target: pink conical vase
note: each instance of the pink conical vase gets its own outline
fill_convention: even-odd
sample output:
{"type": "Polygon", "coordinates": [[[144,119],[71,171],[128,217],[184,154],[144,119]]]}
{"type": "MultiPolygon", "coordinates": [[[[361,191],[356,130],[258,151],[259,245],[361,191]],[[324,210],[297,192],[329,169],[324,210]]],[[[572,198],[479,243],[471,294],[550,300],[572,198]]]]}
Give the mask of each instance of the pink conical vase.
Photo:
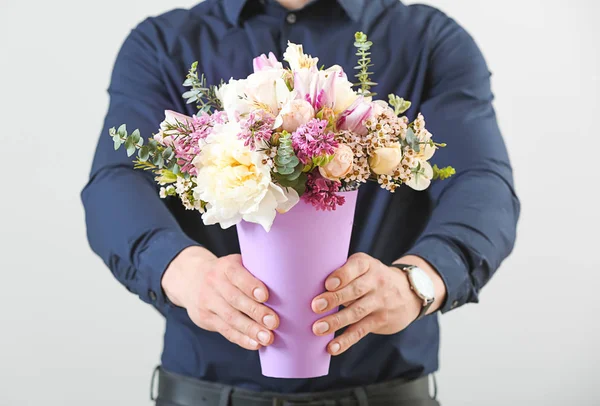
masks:
{"type": "Polygon", "coordinates": [[[267,234],[259,224],[242,222],[237,225],[237,229],[243,264],[252,274],[265,283],[269,290],[270,296],[267,304],[280,316],[280,326],[275,332],[274,344],[259,351],[260,361],[263,375],[278,378],[309,378],[328,375],[331,356],[325,350],[333,335],[318,337],[312,331],[312,324],[323,316],[315,314],[310,307],[313,298],[325,291],[324,283],[328,275],[345,263],[347,259],[358,191],[342,193],[346,202],[333,211],[320,211],[302,200],[287,213],[277,215],[271,229],[267,234]]]}

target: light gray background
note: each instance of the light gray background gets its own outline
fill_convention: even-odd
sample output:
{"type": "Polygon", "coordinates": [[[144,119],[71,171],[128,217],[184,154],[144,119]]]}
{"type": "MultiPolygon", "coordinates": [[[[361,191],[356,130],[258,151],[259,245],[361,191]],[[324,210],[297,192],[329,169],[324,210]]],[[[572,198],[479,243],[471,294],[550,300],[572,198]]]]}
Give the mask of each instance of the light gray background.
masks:
{"type": "MultiPolygon", "coordinates": [[[[148,382],[161,350],[163,320],[154,310],[121,287],[87,246],[79,191],[85,183],[108,100],[105,91],[116,52],[130,29],[144,18],[177,7],[190,7],[195,0],[164,0],[42,1],[0,0],[0,113],[2,117],[0,227],[0,406],[55,405],[67,406],[148,405],[148,382]]],[[[522,0],[435,0],[428,3],[445,11],[465,26],[479,43],[494,74],[493,83],[499,120],[512,158],[523,212],[515,251],[481,295],[481,304],[469,305],[442,317],[440,393],[444,406],[491,405],[600,405],[597,383],[600,365],[598,285],[600,281],[598,191],[600,172],[596,158],[599,152],[599,1],[522,0]]]]}

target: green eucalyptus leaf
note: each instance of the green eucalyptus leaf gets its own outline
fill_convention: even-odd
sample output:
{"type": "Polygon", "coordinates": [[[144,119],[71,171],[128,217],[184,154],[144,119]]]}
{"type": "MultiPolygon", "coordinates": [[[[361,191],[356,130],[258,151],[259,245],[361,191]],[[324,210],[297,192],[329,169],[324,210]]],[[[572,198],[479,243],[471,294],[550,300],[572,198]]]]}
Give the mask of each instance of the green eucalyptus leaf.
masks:
{"type": "Polygon", "coordinates": [[[290,164],[292,160],[293,156],[283,156],[278,154],[274,159],[275,164],[279,167],[280,166],[295,166],[294,164],[290,165],[290,164]]]}
{"type": "Polygon", "coordinates": [[[304,165],[300,164],[295,167],[293,172],[289,175],[287,177],[290,181],[294,181],[299,178],[302,173],[303,166],[304,165]]]}
{"type": "Polygon", "coordinates": [[[139,142],[141,138],[139,129],[135,129],[130,136],[132,138],[132,142],[137,145],[139,142]]]}
{"type": "Polygon", "coordinates": [[[284,175],[288,175],[293,173],[294,171],[294,167],[278,167],[277,169],[280,174],[284,175]]]}
{"type": "Polygon", "coordinates": [[[122,138],[127,136],[127,133],[126,124],[122,124],[118,129],[117,132],[122,138]]]}
{"type": "Polygon", "coordinates": [[[133,155],[135,153],[136,149],[135,145],[130,137],[129,136],[125,142],[125,147],[127,151],[127,156],[129,157],[133,155]]]}
{"type": "Polygon", "coordinates": [[[162,155],[164,159],[164,160],[168,160],[172,158],[174,154],[173,149],[170,147],[169,147],[163,151],[162,155]]]}
{"type": "Polygon", "coordinates": [[[118,136],[113,138],[114,144],[114,150],[118,150],[120,147],[122,143],[119,137],[118,136]]]}
{"type": "Polygon", "coordinates": [[[148,146],[144,146],[142,147],[141,147],[138,153],[139,160],[143,162],[147,161],[149,157],[149,150],[148,146]]]}
{"type": "Polygon", "coordinates": [[[152,162],[152,163],[160,168],[164,165],[164,160],[162,155],[161,154],[157,154],[153,157],[152,162]]]}
{"type": "Polygon", "coordinates": [[[196,90],[190,90],[183,93],[182,97],[188,99],[186,98],[190,98],[197,97],[199,92],[196,90]]]}
{"type": "Polygon", "coordinates": [[[406,141],[412,148],[412,145],[417,141],[416,136],[414,132],[411,128],[408,128],[406,132],[406,141]]]}

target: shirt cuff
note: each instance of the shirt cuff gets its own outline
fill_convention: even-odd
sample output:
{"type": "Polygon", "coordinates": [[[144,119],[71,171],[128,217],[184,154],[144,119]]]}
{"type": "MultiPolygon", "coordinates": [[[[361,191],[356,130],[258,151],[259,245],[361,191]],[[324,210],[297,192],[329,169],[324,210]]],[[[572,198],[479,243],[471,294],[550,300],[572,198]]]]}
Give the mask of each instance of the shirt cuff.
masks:
{"type": "Polygon", "coordinates": [[[468,301],[470,289],[470,282],[468,270],[468,266],[462,256],[452,244],[438,237],[429,236],[417,242],[406,254],[418,256],[430,264],[440,275],[446,287],[446,300],[439,309],[443,313],[461,306],[468,301]]]}
{"type": "Polygon", "coordinates": [[[141,274],[142,281],[142,287],[139,293],[140,298],[144,301],[151,304],[160,309],[169,303],[161,284],[162,278],[168,266],[177,255],[186,248],[192,246],[200,246],[200,244],[186,235],[183,231],[165,230],[155,234],[143,251],[139,256],[138,268],[141,274]]]}

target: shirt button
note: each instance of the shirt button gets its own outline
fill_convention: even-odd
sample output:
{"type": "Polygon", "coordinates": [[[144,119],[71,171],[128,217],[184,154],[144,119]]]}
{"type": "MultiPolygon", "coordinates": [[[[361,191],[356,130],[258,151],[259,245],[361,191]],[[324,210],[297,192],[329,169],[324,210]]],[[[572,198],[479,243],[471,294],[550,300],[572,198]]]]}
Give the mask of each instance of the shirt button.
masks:
{"type": "Polygon", "coordinates": [[[152,300],[150,301],[155,301],[157,300],[157,296],[155,292],[151,290],[149,290],[148,292],[149,298],[152,300]]]}
{"type": "Polygon", "coordinates": [[[456,300],[452,302],[451,307],[452,309],[456,308],[459,304],[460,303],[456,300]]]}
{"type": "Polygon", "coordinates": [[[286,20],[289,24],[293,24],[297,21],[297,17],[296,14],[292,13],[291,13],[287,15],[286,20]]]}

